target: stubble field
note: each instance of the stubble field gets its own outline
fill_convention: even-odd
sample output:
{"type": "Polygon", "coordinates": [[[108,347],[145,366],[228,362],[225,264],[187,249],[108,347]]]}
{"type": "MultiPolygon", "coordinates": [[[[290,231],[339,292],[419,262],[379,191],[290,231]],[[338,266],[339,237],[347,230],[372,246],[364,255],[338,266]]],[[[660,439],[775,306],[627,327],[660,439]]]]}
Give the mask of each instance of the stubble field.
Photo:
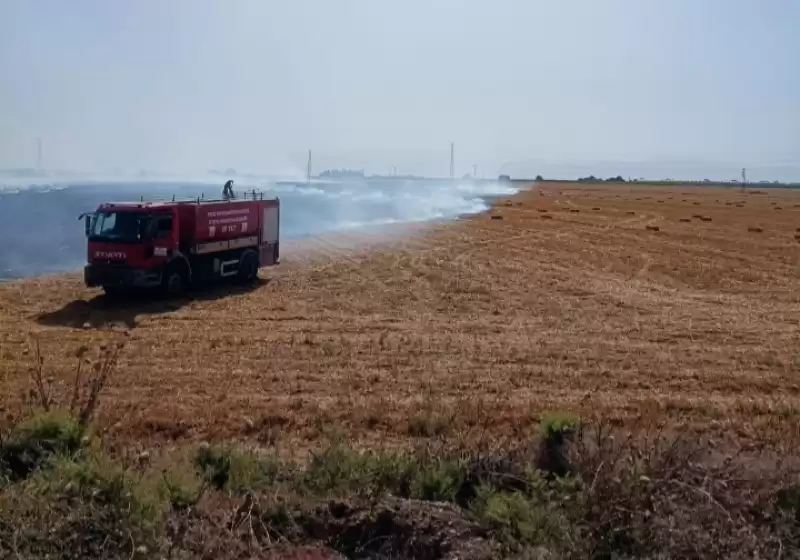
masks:
{"type": "Polygon", "coordinates": [[[263,272],[256,288],[205,292],[185,302],[111,302],[83,286],[79,275],[52,277],[0,284],[0,407],[15,411],[30,386],[33,340],[40,345],[46,375],[68,387],[75,375],[77,349],[127,340],[120,362],[102,396],[97,423],[112,441],[142,446],[170,442],[234,439],[296,451],[315,446],[326,435],[336,431],[358,446],[406,446],[415,440],[440,437],[462,441],[529,437],[544,411],[567,410],[583,418],[598,416],[624,426],[665,419],[673,426],[696,427],[739,442],[793,445],[800,440],[800,280],[800,193],[781,189],[757,190],[541,183],[525,193],[499,201],[491,213],[443,226],[432,226],[389,244],[368,248],[339,237],[308,247],[284,247],[284,264],[263,272]]]}

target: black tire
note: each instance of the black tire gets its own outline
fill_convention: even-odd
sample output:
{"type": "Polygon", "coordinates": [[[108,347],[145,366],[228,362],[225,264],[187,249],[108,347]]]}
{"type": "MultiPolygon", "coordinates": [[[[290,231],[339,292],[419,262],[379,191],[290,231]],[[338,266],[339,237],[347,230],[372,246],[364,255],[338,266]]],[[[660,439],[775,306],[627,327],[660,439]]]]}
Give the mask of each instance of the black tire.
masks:
{"type": "Polygon", "coordinates": [[[238,267],[237,280],[242,283],[249,283],[254,281],[257,277],[259,269],[259,258],[257,253],[253,250],[247,250],[242,253],[238,267]]]}
{"type": "Polygon", "coordinates": [[[110,285],[107,286],[103,286],[103,290],[106,297],[110,299],[118,299],[125,293],[125,289],[120,286],[110,285]]]}
{"type": "Polygon", "coordinates": [[[162,279],[161,292],[167,297],[178,297],[184,294],[186,286],[186,277],[182,270],[177,267],[170,267],[165,272],[162,279]]]}

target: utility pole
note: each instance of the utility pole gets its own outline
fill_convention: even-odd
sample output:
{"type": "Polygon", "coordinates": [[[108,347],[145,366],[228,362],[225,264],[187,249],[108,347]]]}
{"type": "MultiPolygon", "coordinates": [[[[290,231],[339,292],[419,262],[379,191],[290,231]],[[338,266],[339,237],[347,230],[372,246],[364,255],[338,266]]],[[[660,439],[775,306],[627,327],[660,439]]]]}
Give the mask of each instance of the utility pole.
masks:
{"type": "Polygon", "coordinates": [[[744,191],[746,187],[747,178],[746,173],[746,168],[742,168],[742,177],[741,190],[744,191]]]}
{"type": "Polygon", "coordinates": [[[451,142],[450,159],[450,176],[451,180],[454,179],[454,144],[455,143],[451,142]]]}
{"type": "Polygon", "coordinates": [[[310,149],[308,153],[307,174],[307,184],[310,183],[311,178],[312,168],[311,150],[310,149]]]}

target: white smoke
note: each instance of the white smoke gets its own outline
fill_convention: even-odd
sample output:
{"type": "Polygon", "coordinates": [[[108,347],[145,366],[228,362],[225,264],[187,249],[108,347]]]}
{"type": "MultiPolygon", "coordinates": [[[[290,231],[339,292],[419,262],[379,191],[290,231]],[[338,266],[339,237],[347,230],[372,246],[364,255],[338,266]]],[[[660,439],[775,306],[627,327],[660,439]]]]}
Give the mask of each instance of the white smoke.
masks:
{"type": "Polygon", "coordinates": [[[454,219],[488,210],[492,197],[514,194],[517,189],[512,185],[486,181],[474,181],[383,179],[361,179],[349,181],[281,181],[269,176],[212,173],[207,174],[159,176],[138,174],[97,176],[0,177],[0,239],[18,239],[17,243],[7,244],[0,249],[0,279],[25,276],[79,268],[86,256],[82,225],[75,219],[81,212],[90,211],[102,202],[146,199],[163,199],[193,197],[218,198],[225,180],[233,178],[235,191],[241,195],[253,189],[264,191],[267,196],[281,198],[281,239],[292,239],[367,228],[374,232],[382,226],[454,219]],[[19,236],[18,231],[27,231],[24,237],[19,236]]]}

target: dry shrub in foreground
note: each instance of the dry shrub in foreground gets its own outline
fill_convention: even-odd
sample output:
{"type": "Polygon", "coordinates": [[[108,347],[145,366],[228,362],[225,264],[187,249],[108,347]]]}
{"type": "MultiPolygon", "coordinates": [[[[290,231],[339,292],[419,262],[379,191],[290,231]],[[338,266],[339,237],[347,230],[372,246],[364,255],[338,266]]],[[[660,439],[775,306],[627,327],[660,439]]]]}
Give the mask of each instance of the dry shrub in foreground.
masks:
{"type": "Polygon", "coordinates": [[[198,446],[190,463],[175,462],[158,469],[120,463],[82,440],[80,454],[54,451],[53,458],[23,480],[7,481],[0,489],[0,556],[109,558],[194,557],[212,555],[216,558],[288,557],[300,550],[313,550],[324,557],[466,559],[513,557],[584,558],[715,558],[790,557],[800,552],[800,491],[796,485],[797,472],[766,455],[720,454],[697,436],[672,436],[653,428],[635,433],[614,431],[603,421],[583,426],[566,414],[545,416],[539,434],[508,448],[489,442],[466,449],[444,443],[407,452],[357,451],[334,439],[306,460],[286,461],[267,453],[244,450],[232,445],[198,446]]]}
{"type": "Polygon", "coordinates": [[[38,340],[34,338],[31,343],[32,351],[28,350],[25,354],[33,356],[33,363],[29,368],[31,388],[23,400],[23,407],[17,414],[9,413],[0,424],[0,476],[12,480],[24,479],[35,472],[55,456],[71,456],[80,451],[85,441],[91,421],[98,407],[100,395],[106,386],[117,365],[124,344],[122,340],[111,346],[102,345],[93,360],[89,348],[83,345],[75,353],[75,373],[70,385],[46,374],[46,365],[38,340]]]}

